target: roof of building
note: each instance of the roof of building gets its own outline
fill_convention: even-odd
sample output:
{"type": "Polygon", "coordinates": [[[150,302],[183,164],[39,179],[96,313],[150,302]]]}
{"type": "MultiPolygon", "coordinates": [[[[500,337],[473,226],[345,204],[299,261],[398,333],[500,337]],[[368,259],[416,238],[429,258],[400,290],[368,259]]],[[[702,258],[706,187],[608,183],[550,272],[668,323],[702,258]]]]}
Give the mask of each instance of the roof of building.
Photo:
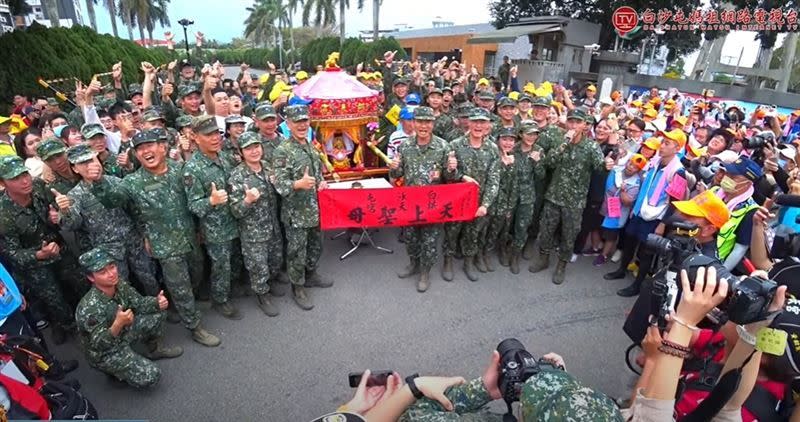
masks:
{"type": "Polygon", "coordinates": [[[477,23],[479,24],[458,25],[434,28],[417,29],[397,32],[389,35],[395,38],[400,39],[421,38],[437,36],[450,36],[486,32],[496,29],[491,24],[485,23],[477,23]]]}

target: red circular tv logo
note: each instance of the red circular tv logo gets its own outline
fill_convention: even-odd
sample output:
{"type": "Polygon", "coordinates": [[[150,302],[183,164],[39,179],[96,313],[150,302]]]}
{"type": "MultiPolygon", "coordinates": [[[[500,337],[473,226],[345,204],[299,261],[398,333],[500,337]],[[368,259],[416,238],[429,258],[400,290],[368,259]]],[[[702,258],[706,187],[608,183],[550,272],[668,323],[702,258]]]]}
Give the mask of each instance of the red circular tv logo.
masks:
{"type": "Polygon", "coordinates": [[[615,29],[622,35],[632,30],[637,26],[639,19],[636,10],[628,6],[622,6],[615,10],[612,16],[612,23],[615,29]]]}

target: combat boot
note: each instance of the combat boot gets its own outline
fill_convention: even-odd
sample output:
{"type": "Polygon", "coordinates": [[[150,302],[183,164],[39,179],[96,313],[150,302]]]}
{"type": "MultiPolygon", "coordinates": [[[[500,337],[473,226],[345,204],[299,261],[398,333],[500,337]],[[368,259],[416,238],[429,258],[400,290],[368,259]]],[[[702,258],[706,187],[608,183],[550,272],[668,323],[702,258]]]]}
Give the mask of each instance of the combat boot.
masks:
{"type": "Polygon", "coordinates": [[[215,347],[221,345],[221,340],[204,329],[199,325],[192,330],[192,339],[196,342],[205,346],[210,347],[215,347]]]}
{"type": "Polygon", "coordinates": [[[418,260],[412,259],[408,266],[407,266],[401,271],[397,273],[398,277],[402,279],[408,278],[412,276],[420,273],[420,270],[418,260]]]}
{"type": "Polygon", "coordinates": [[[305,287],[314,288],[312,287],[325,288],[331,287],[335,283],[331,280],[323,277],[315,270],[307,273],[306,276],[305,287]]]}
{"type": "Polygon", "coordinates": [[[477,270],[482,273],[487,273],[488,271],[485,260],[485,257],[482,251],[479,251],[473,258],[465,257],[465,261],[469,259],[474,259],[474,265],[477,270]]]}
{"type": "Polygon", "coordinates": [[[276,281],[269,280],[268,282],[269,286],[269,294],[274,297],[283,297],[285,294],[285,290],[284,292],[285,287],[277,287],[281,284],[276,281]]]}
{"type": "Polygon", "coordinates": [[[563,260],[559,260],[555,271],[553,275],[552,282],[557,285],[563,284],[565,280],[565,274],[567,262],[563,260]]]}
{"type": "Polygon", "coordinates": [[[520,270],[519,268],[519,264],[520,252],[519,252],[515,250],[511,252],[510,261],[510,271],[514,274],[519,274],[520,270]]]}
{"type": "Polygon", "coordinates": [[[529,236],[524,246],[523,251],[522,257],[526,260],[530,260],[533,258],[534,254],[534,241],[536,241],[529,236]]]}
{"type": "Polygon", "coordinates": [[[533,263],[530,265],[529,270],[532,273],[536,273],[548,268],[549,264],[549,253],[544,253],[546,252],[540,250],[536,257],[534,259],[533,263]]]}
{"type": "Polygon", "coordinates": [[[430,285],[429,280],[429,274],[430,270],[426,268],[427,269],[421,269],[419,273],[419,278],[417,282],[417,291],[421,293],[426,292],[430,285]]]}
{"type": "Polygon", "coordinates": [[[500,244],[498,251],[498,256],[500,265],[506,267],[510,267],[510,248],[504,244],[500,244]]]}
{"type": "Polygon", "coordinates": [[[480,256],[481,256],[484,264],[488,272],[493,272],[496,270],[497,266],[494,259],[493,255],[494,255],[492,251],[485,250],[480,256]]]}
{"type": "Polygon", "coordinates": [[[238,309],[234,306],[229,301],[222,303],[213,303],[212,308],[224,317],[231,320],[240,320],[243,318],[238,309]]]}
{"type": "Polygon", "coordinates": [[[167,315],[166,319],[168,323],[175,324],[179,323],[182,321],[180,316],[174,308],[174,307],[170,306],[167,311],[167,315]]]}
{"type": "Polygon", "coordinates": [[[171,347],[167,347],[163,345],[161,339],[153,341],[147,343],[148,349],[145,355],[148,359],[153,360],[158,360],[167,358],[177,358],[183,354],[183,349],[179,346],[171,347]]]}
{"type": "Polygon", "coordinates": [[[56,323],[52,325],[52,338],[55,345],[60,345],[65,343],[69,335],[69,330],[63,327],[56,323]]]}
{"type": "Polygon", "coordinates": [[[305,290],[304,286],[293,286],[293,296],[294,300],[301,309],[306,310],[310,310],[314,307],[313,303],[311,299],[307,294],[305,290]]]}
{"type": "Polygon", "coordinates": [[[270,300],[270,293],[265,294],[257,295],[257,299],[259,308],[261,309],[263,313],[270,317],[273,317],[279,315],[279,312],[277,308],[270,300]]]}
{"type": "Polygon", "coordinates": [[[449,256],[445,256],[442,269],[442,277],[445,281],[450,282],[452,281],[454,276],[453,273],[453,257],[449,256]]]}
{"type": "Polygon", "coordinates": [[[463,267],[464,272],[468,279],[473,282],[478,281],[478,277],[474,263],[477,259],[477,257],[465,257],[463,267]]]}

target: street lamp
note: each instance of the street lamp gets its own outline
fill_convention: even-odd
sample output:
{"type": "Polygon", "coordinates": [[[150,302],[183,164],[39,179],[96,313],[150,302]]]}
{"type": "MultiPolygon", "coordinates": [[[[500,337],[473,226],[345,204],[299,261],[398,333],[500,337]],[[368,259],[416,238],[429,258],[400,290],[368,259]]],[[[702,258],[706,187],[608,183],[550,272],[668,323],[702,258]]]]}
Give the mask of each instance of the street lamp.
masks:
{"type": "Polygon", "coordinates": [[[183,28],[184,33],[185,49],[188,63],[190,60],[190,56],[188,42],[187,27],[194,24],[194,22],[188,19],[184,18],[178,21],[178,22],[183,28]]]}

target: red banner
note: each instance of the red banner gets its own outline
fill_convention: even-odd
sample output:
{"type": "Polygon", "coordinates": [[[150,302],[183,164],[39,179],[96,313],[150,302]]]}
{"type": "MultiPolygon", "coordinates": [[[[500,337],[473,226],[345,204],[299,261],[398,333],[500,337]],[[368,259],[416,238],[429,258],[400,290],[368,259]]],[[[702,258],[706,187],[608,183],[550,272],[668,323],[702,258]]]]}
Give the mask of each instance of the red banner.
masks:
{"type": "Polygon", "coordinates": [[[459,183],[440,185],[368,189],[326,189],[319,192],[321,230],[344,228],[375,227],[397,227],[472,220],[478,207],[478,186],[471,183],[459,183]]]}

